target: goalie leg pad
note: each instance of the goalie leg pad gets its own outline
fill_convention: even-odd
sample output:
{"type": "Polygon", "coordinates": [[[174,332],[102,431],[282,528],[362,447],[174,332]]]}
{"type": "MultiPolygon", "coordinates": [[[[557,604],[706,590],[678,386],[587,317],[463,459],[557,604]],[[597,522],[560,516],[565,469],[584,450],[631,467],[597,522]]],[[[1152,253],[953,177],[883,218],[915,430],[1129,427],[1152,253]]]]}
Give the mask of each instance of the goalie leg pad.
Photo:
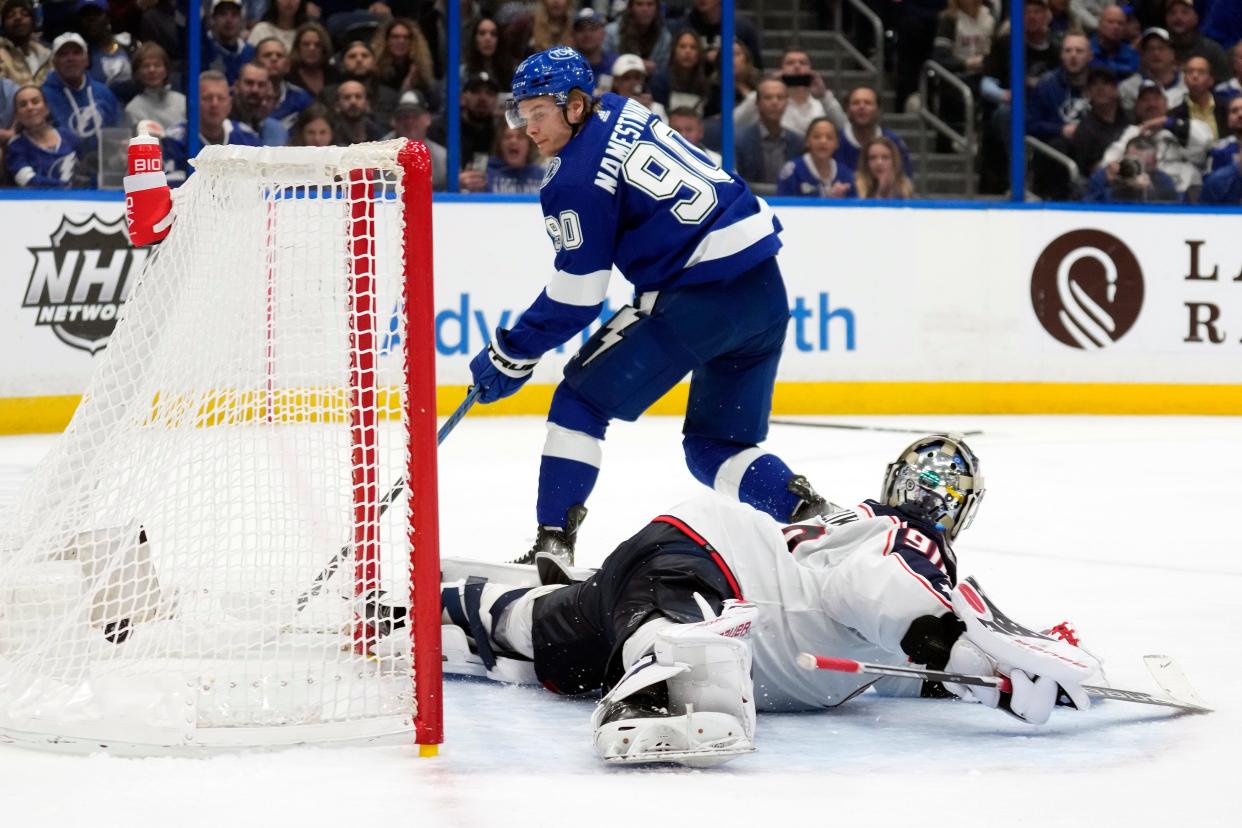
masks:
{"type": "Polygon", "coordinates": [[[692,767],[712,767],[754,750],[755,713],[749,644],[719,631],[745,634],[756,613],[752,605],[727,606],[721,616],[698,624],[660,625],[655,635],[654,652],[641,658],[599,703],[592,717],[595,750],[605,761],[635,763],[671,762],[692,767]]]}

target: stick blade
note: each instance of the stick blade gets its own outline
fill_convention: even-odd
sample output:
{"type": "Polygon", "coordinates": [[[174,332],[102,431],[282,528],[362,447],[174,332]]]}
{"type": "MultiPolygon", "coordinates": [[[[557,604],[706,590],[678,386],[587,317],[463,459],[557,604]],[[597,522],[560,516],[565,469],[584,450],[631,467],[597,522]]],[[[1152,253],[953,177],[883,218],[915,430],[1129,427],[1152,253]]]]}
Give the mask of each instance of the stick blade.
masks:
{"type": "Polygon", "coordinates": [[[1143,662],[1159,687],[1172,698],[1207,710],[1211,710],[1202,700],[1193,688],[1175,659],[1167,655],[1154,654],[1143,656],[1143,662]]]}

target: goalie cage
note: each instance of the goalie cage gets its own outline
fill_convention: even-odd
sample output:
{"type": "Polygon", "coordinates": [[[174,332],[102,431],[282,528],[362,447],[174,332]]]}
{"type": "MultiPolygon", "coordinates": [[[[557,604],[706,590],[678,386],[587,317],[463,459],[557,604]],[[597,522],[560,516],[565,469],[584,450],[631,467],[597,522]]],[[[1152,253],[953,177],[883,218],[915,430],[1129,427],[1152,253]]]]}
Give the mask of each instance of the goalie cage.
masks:
{"type": "Polygon", "coordinates": [[[430,158],[422,144],[392,141],[341,148],[206,147],[195,161],[196,172],[175,195],[176,222],[137,282],[72,422],[0,526],[0,739],[31,746],[141,754],[192,753],[224,748],[415,739],[427,756],[442,739],[430,185],[430,158]],[[363,601],[380,589],[393,603],[410,594],[413,625],[381,640],[367,624],[363,601]],[[339,552],[345,560],[311,597],[310,587],[339,552]],[[402,494],[385,510],[382,496],[404,483],[402,494]]]}

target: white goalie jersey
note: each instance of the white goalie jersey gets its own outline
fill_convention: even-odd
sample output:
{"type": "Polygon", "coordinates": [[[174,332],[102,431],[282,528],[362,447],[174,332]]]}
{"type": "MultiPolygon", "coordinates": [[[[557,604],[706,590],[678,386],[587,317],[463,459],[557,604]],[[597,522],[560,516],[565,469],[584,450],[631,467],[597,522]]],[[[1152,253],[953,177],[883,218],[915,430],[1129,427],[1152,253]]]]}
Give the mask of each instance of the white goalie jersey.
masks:
{"type": "MultiPolygon", "coordinates": [[[[952,612],[949,601],[956,564],[947,543],[939,533],[908,523],[898,511],[869,500],[854,508],[785,527],[760,511],[715,495],[703,495],[680,505],[669,512],[707,540],[727,563],[746,600],[759,606],[759,618],[748,639],[753,651],[754,689],[759,710],[810,710],[837,706],[874,683],[874,678],[826,671],[805,671],[795,663],[800,652],[900,665],[909,663],[901,644],[914,619],[928,615],[939,616],[952,612]]],[[[901,694],[918,693],[918,682],[904,682],[891,688],[901,694]]]]}

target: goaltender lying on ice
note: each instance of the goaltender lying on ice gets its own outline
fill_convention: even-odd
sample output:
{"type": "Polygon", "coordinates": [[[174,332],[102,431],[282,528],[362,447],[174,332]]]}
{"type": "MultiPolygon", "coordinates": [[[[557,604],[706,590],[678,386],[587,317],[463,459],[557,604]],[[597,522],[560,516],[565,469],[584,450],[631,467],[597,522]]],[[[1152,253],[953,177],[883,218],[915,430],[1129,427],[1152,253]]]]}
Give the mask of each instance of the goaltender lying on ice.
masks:
{"type": "Polygon", "coordinates": [[[1085,682],[1101,675],[1099,661],[1066,636],[1030,632],[1004,617],[973,584],[959,584],[952,542],[970,523],[985,490],[977,458],[959,435],[931,435],[912,442],[887,469],[880,498],[785,527],[764,513],[713,494],[700,496],[660,516],[616,548],[596,571],[544,567],[562,583],[539,583],[535,567],[446,560],[442,588],[446,669],[510,682],[537,683],[558,694],[604,693],[592,716],[595,750],[605,761],[674,762],[702,768],[754,750],[756,710],[787,711],[835,708],[871,686],[893,695],[956,696],[1002,710],[1036,726],[1046,722],[1056,704],[1083,711],[1090,703],[1085,682]],[[997,686],[921,683],[866,674],[802,669],[797,656],[802,652],[1009,679],[997,686]]]}

